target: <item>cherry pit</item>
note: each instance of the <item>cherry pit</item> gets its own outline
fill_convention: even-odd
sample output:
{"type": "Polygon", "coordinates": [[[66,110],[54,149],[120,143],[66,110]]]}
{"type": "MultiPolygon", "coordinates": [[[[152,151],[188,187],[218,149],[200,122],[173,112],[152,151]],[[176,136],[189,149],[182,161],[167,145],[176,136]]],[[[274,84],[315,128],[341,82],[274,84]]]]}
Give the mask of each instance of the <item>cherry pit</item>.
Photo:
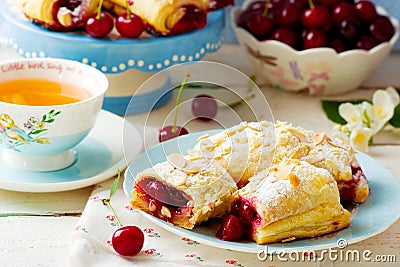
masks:
{"type": "Polygon", "coordinates": [[[259,0],[251,3],[240,15],[237,22],[239,27],[244,28],[256,38],[261,41],[275,40],[284,43],[297,50],[302,50],[320,47],[330,47],[334,49],[339,53],[347,50],[358,49],[369,50],[381,43],[389,41],[395,33],[395,28],[388,16],[379,14],[374,4],[368,0],[361,0],[357,1],[351,0],[259,0]]]}

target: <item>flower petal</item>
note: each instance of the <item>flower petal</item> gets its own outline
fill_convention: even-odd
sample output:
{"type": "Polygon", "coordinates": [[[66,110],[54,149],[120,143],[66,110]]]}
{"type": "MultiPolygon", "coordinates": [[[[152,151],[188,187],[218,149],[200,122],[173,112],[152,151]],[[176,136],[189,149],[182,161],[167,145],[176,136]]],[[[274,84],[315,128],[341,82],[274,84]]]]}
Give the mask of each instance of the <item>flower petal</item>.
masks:
{"type": "Polygon", "coordinates": [[[386,91],[382,90],[377,90],[374,94],[372,100],[373,104],[371,116],[371,120],[384,120],[388,121],[393,115],[395,106],[394,106],[392,102],[391,97],[386,91]]]}
{"type": "Polygon", "coordinates": [[[354,128],[350,135],[350,144],[355,148],[364,152],[368,152],[368,147],[369,141],[372,136],[372,132],[371,129],[364,127],[360,127],[358,128],[354,128]]]}
{"type": "Polygon", "coordinates": [[[390,86],[386,88],[386,92],[389,94],[391,101],[394,106],[397,106],[400,102],[400,98],[398,93],[395,88],[390,86]]]}
{"type": "Polygon", "coordinates": [[[352,104],[347,102],[348,103],[343,103],[339,105],[339,114],[350,124],[362,124],[362,115],[361,106],[352,104]]]}

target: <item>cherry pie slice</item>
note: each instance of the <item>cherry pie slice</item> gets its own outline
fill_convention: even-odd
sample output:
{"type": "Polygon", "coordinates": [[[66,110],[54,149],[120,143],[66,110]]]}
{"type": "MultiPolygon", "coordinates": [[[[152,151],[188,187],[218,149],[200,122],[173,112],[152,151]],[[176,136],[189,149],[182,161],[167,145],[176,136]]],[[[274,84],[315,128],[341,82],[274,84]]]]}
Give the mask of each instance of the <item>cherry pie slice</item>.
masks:
{"type": "Polygon", "coordinates": [[[168,160],[143,171],[135,176],[133,195],[130,202],[133,207],[144,211],[173,224],[184,228],[191,229],[197,224],[206,221],[210,218],[222,217],[228,213],[237,192],[237,188],[235,183],[231,176],[221,167],[208,161],[198,160],[189,160],[179,154],[173,154],[168,156],[168,160]]]}
{"type": "MultiPolygon", "coordinates": [[[[284,160],[280,164],[258,174],[243,188],[239,190],[238,197],[233,206],[231,214],[239,217],[245,226],[247,236],[259,244],[264,244],[318,236],[340,230],[350,225],[350,213],[342,207],[336,181],[327,170],[315,167],[303,161],[295,160],[284,160]]],[[[223,229],[218,232],[223,240],[223,229]]]]}

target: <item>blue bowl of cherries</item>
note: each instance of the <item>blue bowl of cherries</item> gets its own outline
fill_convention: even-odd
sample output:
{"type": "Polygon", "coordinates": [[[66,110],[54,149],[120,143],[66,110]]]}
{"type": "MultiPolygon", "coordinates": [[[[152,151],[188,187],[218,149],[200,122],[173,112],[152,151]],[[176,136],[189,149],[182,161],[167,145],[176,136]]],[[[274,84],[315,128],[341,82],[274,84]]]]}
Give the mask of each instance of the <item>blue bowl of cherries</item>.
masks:
{"type": "Polygon", "coordinates": [[[399,36],[397,20],[388,16],[384,9],[367,0],[354,1],[350,0],[254,0],[244,2],[242,7],[236,7],[232,9],[231,23],[239,42],[245,49],[257,73],[258,77],[262,78],[273,87],[293,92],[301,92],[316,95],[333,95],[353,90],[359,87],[379,66],[391,51],[399,36]]]}

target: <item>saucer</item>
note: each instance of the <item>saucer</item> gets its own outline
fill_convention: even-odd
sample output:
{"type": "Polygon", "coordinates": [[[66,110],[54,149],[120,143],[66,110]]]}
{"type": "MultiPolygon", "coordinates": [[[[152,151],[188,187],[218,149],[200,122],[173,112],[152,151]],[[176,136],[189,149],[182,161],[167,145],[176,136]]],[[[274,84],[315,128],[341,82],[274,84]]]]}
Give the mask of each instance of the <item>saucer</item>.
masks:
{"type": "Polygon", "coordinates": [[[49,172],[32,172],[16,169],[8,166],[0,158],[0,189],[24,192],[55,192],[71,190],[86,187],[103,181],[114,176],[118,173],[118,169],[123,170],[127,165],[142,149],[142,137],[139,131],[132,124],[125,122],[123,118],[105,110],[101,110],[98,117],[97,122],[89,135],[79,144],[73,148],[76,158],[75,162],[67,168],[61,170],[49,172]],[[126,134],[131,138],[125,138],[123,144],[123,135],[126,134]]]}

